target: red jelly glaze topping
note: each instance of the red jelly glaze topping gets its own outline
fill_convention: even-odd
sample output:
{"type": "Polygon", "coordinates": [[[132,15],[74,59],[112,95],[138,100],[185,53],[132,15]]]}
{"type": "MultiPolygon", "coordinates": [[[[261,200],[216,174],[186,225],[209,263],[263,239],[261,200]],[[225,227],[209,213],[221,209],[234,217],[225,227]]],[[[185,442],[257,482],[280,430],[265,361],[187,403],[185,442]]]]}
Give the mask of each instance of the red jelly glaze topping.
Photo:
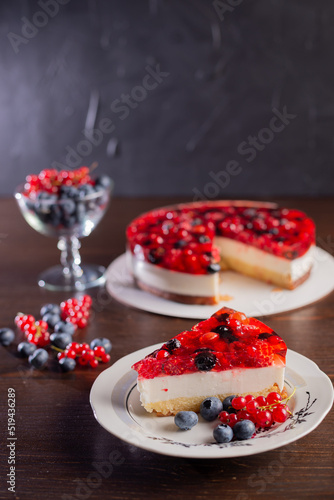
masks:
{"type": "Polygon", "coordinates": [[[285,359],[287,348],[285,342],[270,328],[255,318],[249,318],[245,315],[232,309],[224,307],[218,311],[210,318],[197,324],[189,331],[184,331],[166,343],[159,349],[147,356],[142,360],[134,364],[132,368],[138,372],[139,378],[149,379],[158,376],[177,375],[202,371],[210,371],[217,372],[234,368],[259,368],[273,365],[280,366],[285,366],[285,359]]]}
{"type": "Polygon", "coordinates": [[[130,249],[138,258],[167,269],[196,274],[206,274],[219,271],[219,252],[212,242],[215,235],[233,239],[275,255],[291,260],[303,255],[315,241],[315,224],[306,214],[298,210],[265,206],[243,206],[237,202],[204,202],[185,204],[157,209],[142,215],[131,222],[127,229],[127,238],[130,249]]]}

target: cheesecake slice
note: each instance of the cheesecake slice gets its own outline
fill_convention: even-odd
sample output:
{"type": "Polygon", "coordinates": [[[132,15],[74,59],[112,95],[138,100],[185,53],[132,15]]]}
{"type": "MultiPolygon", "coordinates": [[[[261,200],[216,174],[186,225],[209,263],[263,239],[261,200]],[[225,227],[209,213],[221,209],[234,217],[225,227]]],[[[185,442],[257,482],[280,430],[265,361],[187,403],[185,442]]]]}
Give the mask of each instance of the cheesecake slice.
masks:
{"type": "Polygon", "coordinates": [[[220,288],[221,270],[229,269],[275,285],[287,289],[294,289],[309,277],[313,262],[313,254],[315,242],[315,224],[305,213],[294,209],[280,208],[273,204],[241,201],[216,201],[183,204],[157,209],[137,217],[127,228],[127,264],[133,275],[136,283],[141,289],[174,301],[192,304],[215,304],[220,302],[220,288]]]}
{"type": "Polygon", "coordinates": [[[141,403],[148,412],[155,412],[160,415],[172,415],[183,410],[199,411],[201,402],[207,397],[215,396],[223,400],[230,395],[244,395],[265,396],[272,391],[282,393],[284,386],[285,358],[287,349],[284,341],[270,328],[255,318],[248,318],[243,313],[227,308],[222,308],[210,318],[197,324],[189,331],[184,331],[164,344],[160,348],[132,366],[138,373],[137,387],[140,393],[141,403]]]}

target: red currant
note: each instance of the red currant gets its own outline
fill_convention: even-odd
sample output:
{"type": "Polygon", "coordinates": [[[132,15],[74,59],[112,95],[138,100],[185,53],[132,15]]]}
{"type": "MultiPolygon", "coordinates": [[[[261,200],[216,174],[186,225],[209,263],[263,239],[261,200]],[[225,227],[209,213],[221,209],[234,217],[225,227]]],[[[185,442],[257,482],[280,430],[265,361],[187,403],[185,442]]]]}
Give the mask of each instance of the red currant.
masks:
{"type": "Polygon", "coordinates": [[[80,318],[77,323],[77,326],[82,329],[86,327],[88,323],[87,319],[83,318],[80,318]]]}
{"type": "Polygon", "coordinates": [[[65,352],[59,352],[57,355],[58,360],[63,359],[65,356],[66,358],[65,352]]]}
{"type": "Polygon", "coordinates": [[[78,363],[83,366],[88,364],[88,359],[84,356],[80,356],[78,359],[78,363]]]}
{"type": "Polygon", "coordinates": [[[48,326],[47,322],[42,320],[39,320],[35,322],[35,326],[38,327],[40,327],[40,329],[46,331],[44,330],[48,330],[48,326]]]}
{"type": "Polygon", "coordinates": [[[108,363],[110,360],[110,355],[106,353],[102,356],[101,357],[101,361],[104,363],[108,363]]]}
{"type": "Polygon", "coordinates": [[[258,409],[259,405],[259,403],[255,400],[250,400],[246,405],[246,411],[250,414],[255,414],[258,409]]]}
{"type": "Polygon", "coordinates": [[[240,410],[237,414],[238,421],[245,420],[251,420],[252,418],[251,414],[249,413],[245,410],[240,410]]]}
{"type": "Polygon", "coordinates": [[[82,352],[82,356],[86,357],[87,359],[92,358],[94,358],[94,352],[93,350],[89,348],[90,349],[84,349],[82,352]]]}
{"type": "Polygon", "coordinates": [[[24,332],[27,334],[31,333],[32,334],[36,334],[37,330],[36,326],[34,324],[26,323],[24,327],[24,332]]]}
{"type": "Polygon", "coordinates": [[[43,331],[36,334],[35,337],[37,341],[37,345],[40,347],[44,347],[50,344],[50,335],[48,331],[43,331]]]}
{"type": "Polygon", "coordinates": [[[270,393],[269,393],[266,399],[267,399],[267,404],[270,405],[275,403],[281,401],[282,398],[280,394],[276,392],[272,392],[270,393]]]}
{"type": "MultiPolygon", "coordinates": [[[[94,355],[97,357],[101,357],[104,353],[105,355],[105,350],[103,346],[96,346],[94,349],[94,355]]],[[[158,355],[160,351],[161,352],[160,350],[158,353],[158,355]]],[[[165,352],[167,352],[166,350],[165,352]]]]}
{"type": "Polygon", "coordinates": [[[228,425],[231,427],[233,427],[238,420],[237,414],[231,413],[232,414],[227,413],[229,412],[223,411],[219,414],[219,420],[223,423],[228,425]]]}
{"type": "Polygon", "coordinates": [[[273,421],[271,412],[267,410],[263,410],[265,411],[258,411],[256,414],[256,420],[257,424],[261,427],[269,427],[273,421]]]}
{"type": "Polygon", "coordinates": [[[38,341],[38,340],[35,335],[36,334],[30,333],[26,335],[26,337],[28,341],[29,342],[34,344],[37,345],[38,341]]]}
{"type": "Polygon", "coordinates": [[[73,349],[67,348],[65,351],[65,353],[66,357],[74,359],[76,358],[76,351],[73,349]]]}
{"type": "Polygon", "coordinates": [[[256,400],[258,403],[260,407],[267,406],[267,401],[265,397],[264,396],[260,396],[256,398],[256,400]]]}
{"type": "Polygon", "coordinates": [[[76,351],[74,352],[78,352],[79,346],[80,345],[76,342],[74,342],[70,343],[67,347],[67,348],[76,351]]]}
{"type": "Polygon", "coordinates": [[[91,359],[89,362],[89,363],[92,368],[96,368],[98,365],[98,360],[96,359],[91,359]]]}
{"type": "Polygon", "coordinates": [[[248,404],[249,402],[254,400],[255,399],[253,395],[248,395],[244,397],[246,398],[245,399],[248,404]]]}
{"type": "Polygon", "coordinates": [[[85,343],[81,343],[77,349],[77,353],[79,354],[83,354],[81,353],[85,350],[89,350],[90,348],[89,344],[85,343]]]}
{"type": "Polygon", "coordinates": [[[289,418],[289,414],[287,410],[284,406],[280,405],[281,406],[274,407],[272,411],[272,416],[274,421],[279,423],[283,423],[284,422],[289,418]]]}
{"type": "Polygon", "coordinates": [[[232,407],[237,410],[240,410],[246,406],[246,401],[244,397],[235,397],[232,401],[232,407]]]}

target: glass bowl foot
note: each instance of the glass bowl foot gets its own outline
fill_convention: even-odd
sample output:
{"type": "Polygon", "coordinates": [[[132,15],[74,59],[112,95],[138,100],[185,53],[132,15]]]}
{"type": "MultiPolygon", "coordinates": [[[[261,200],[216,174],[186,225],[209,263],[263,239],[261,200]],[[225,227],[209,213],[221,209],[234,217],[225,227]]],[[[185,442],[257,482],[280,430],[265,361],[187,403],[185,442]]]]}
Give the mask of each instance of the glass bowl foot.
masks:
{"type": "Polygon", "coordinates": [[[48,269],[39,275],[38,280],[38,285],[47,289],[55,291],[65,291],[78,290],[80,291],[105,284],[105,273],[106,269],[102,266],[96,265],[81,265],[82,272],[80,276],[75,276],[72,274],[65,275],[63,266],[59,265],[48,269]]]}

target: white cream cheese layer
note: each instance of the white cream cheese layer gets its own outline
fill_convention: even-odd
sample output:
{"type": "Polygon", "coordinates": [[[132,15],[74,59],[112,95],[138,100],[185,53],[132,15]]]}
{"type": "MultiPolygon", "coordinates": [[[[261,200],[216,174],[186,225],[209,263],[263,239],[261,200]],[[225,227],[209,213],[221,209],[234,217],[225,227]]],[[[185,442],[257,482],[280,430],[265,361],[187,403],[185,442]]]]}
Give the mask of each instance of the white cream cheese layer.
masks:
{"type": "Polygon", "coordinates": [[[140,259],[127,250],[127,263],[128,267],[136,278],[145,284],[158,289],[171,293],[193,296],[211,297],[219,293],[219,273],[204,275],[194,275],[187,273],[174,271],[160,267],[140,259]]]}
{"type": "MultiPolygon", "coordinates": [[[[196,275],[165,269],[141,259],[141,256],[133,255],[130,250],[127,250],[127,264],[129,269],[138,280],[152,287],[171,293],[193,296],[211,297],[219,294],[219,273],[204,275],[196,275]]],[[[263,251],[232,239],[221,237],[216,237],[214,243],[219,247],[220,253],[223,259],[233,258],[243,262],[260,270],[272,272],[286,276],[293,282],[301,278],[311,269],[313,261],[314,246],[311,247],[304,255],[293,260],[289,260],[263,251]]]]}
{"type": "Polygon", "coordinates": [[[244,262],[248,265],[260,268],[261,269],[281,274],[285,276],[290,276],[293,282],[304,276],[312,267],[314,247],[313,245],[304,255],[293,260],[289,260],[266,252],[262,250],[238,241],[223,237],[215,237],[214,243],[216,244],[219,249],[221,257],[237,259],[244,262]]]}
{"type": "Polygon", "coordinates": [[[147,404],[182,397],[187,397],[206,396],[222,394],[233,394],[256,393],[270,387],[276,383],[281,391],[283,389],[285,368],[281,366],[269,366],[271,367],[239,369],[239,368],[218,372],[199,372],[183,375],[165,376],[161,376],[150,379],[138,379],[137,387],[141,395],[140,398],[143,405],[147,404]]]}

